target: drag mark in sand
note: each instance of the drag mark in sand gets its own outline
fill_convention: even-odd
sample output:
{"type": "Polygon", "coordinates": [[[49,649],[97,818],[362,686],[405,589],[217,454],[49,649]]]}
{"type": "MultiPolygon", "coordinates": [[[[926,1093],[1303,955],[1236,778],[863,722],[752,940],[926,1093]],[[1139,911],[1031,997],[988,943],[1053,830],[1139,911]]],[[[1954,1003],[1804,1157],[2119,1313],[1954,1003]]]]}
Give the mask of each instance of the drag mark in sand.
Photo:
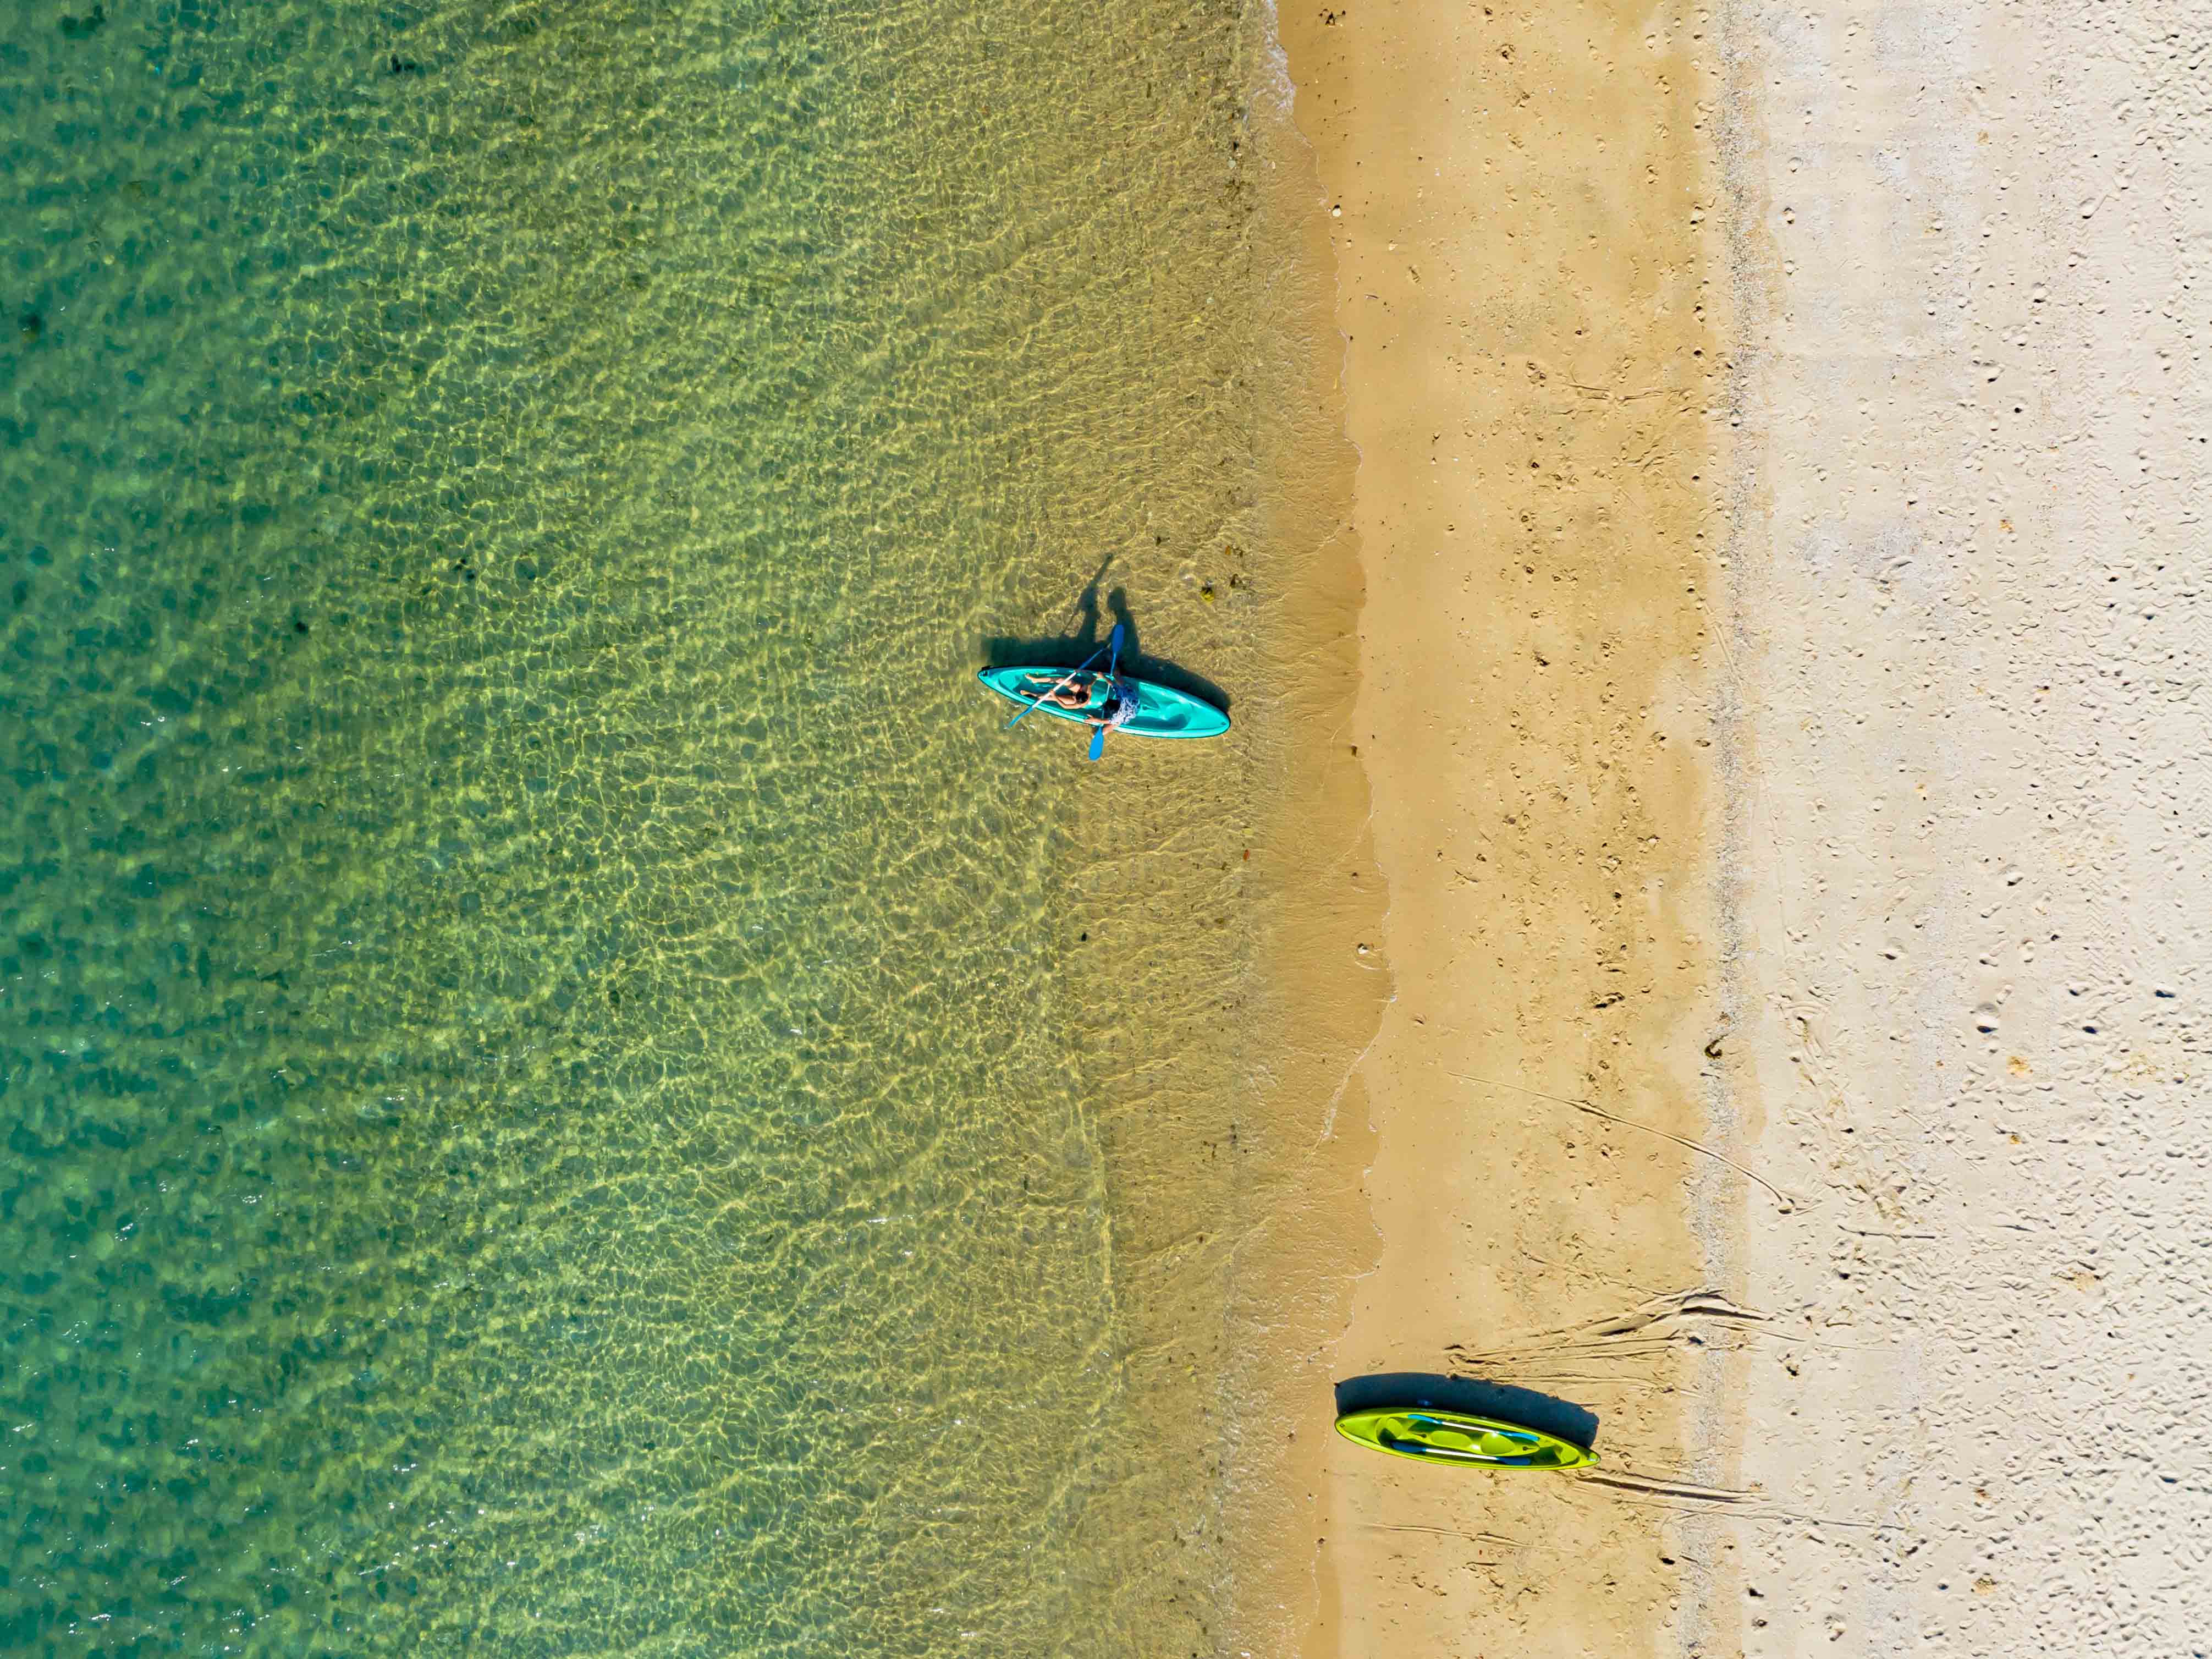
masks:
{"type": "Polygon", "coordinates": [[[1757,1491],[1725,1488],[1674,1477],[1655,1477],[1624,1471],[1616,1473],[1586,1473],[1578,1477],[1578,1484],[1675,1501],[1701,1506],[1733,1506],[1753,1501],[1759,1496],[1757,1491]]]}
{"type": "Polygon", "coordinates": [[[1500,1346],[1480,1349],[1455,1342],[1445,1349],[1459,1374],[1547,1391],[1577,1387],[1612,1389],[1670,1390],[1662,1363],[1671,1354],[1685,1351],[1732,1352],[1750,1346],[1756,1337],[1785,1340],[1783,1333],[1767,1329],[1768,1316],[1737,1305],[1708,1288],[1700,1287],[1654,1297],[1622,1313],[1530,1334],[1500,1346]]]}
{"type": "Polygon", "coordinates": [[[1886,1222],[1900,1223],[1911,1218],[1899,1194],[1903,1184],[1893,1177],[1886,1180],[1876,1172],[1869,1143],[1858,1135],[1847,1097],[1814,1024],[1815,1012],[1801,1008],[1787,1010],[1784,1024],[1796,1039],[1792,1057],[1804,1082],[1817,1092],[1825,1109],[1814,1115],[1817,1126],[1829,1142],[1831,1170],[1839,1172],[1844,1179],[1829,1182],[1832,1187],[1845,1186],[1866,1200],[1886,1222]]]}
{"type": "Polygon", "coordinates": [[[1446,1073],[1457,1080],[1477,1085],[1511,1091],[1548,1101],[1607,1121],[1651,1134],[1722,1163],[1768,1192],[1777,1200],[1778,1213],[1790,1214],[1796,1207],[1795,1201],[1779,1188],[1725,1153],[1673,1132],[1617,1115],[1587,1100],[1563,1097],[1516,1084],[1456,1073],[1446,1073]]]}
{"type": "Polygon", "coordinates": [[[1881,1534],[1899,1533],[1916,1537],[1911,1528],[1897,1522],[1835,1517],[1769,1506],[1745,1507],[1757,1503],[1764,1494],[1759,1486],[1743,1489],[1723,1487],[1669,1476],[1646,1476],[1632,1471],[1581,1472],[1573,1477],[1577,1487],[1605,1489],[1623,1496],[1601,1498],[1607,1503],[1625,1503],[1700,1514],[1722,1513],[1733,1519],[1789,1526],[1844,1528],[1881,1534]]]}
{"type": "Polygon", "coordinates": [[[1574,1356],[1614,1358],[1660,1352],[1678,1344],[1703,1345],[1706,1339],[1692,1328],[1694,1322],[1709,1320],[1741,1329],[1766,1323],[1766,1315],[1741,1308],[1709,1289],[1700,1288],[1657,1296],[1622,1314],[1534,1333],[1510,1346],[1478,1350],[1456,1343],[1446,1346],[1462,1364],[1488,1365],[1574,1356]]]}

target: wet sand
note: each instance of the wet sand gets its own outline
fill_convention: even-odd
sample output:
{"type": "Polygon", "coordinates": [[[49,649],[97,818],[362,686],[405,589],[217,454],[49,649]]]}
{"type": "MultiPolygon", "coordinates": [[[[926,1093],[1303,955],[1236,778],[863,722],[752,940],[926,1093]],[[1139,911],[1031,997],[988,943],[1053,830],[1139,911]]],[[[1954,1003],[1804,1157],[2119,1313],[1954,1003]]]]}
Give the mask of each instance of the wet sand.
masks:
{"type": "MultiPolygon", "coordinates": [[[[1679,1314],[1627,1344],[1587,1329],[1705,1280],[1692,1194],[1706,1124],[1707,1045],[1723,1026],[1714,880],[1718,804],[1711,681],[1719,511],[1713,401],[1724,386],[1706,43],[1696,15],[1581,5],[1532,17],[1405,6],[1285,16],[1300,127],[1316,147],[1336,268],[1347,431],[1360,452],[1352,520],[1367,579],[1358,706],[1343,741],[1358,750],[1373,787],[1375,867],[1389,893],[1378,952],[1395,993],[1358,1078],[1378,1146],[1366,1185],[1381,1250],[1332,1356],[1337,1382],[1382,1373],[1451,1374],[1541,1396],[1595,1435],[1608,1470],[1679,1480],[1705,1473],[1681,1401],[1702,1365],[1679,1314]]],[[[1321,1399],[1303,1546],[1313,1574],[1304,1651],[1566,1654],[1644,1651],[1661,1632],[1705,1629],[1726,1548],[1688,1549],[1669,1513],[1616,1487],[1549,1477],[1454,1479],[1335,1441],[1321,1399]]]]}

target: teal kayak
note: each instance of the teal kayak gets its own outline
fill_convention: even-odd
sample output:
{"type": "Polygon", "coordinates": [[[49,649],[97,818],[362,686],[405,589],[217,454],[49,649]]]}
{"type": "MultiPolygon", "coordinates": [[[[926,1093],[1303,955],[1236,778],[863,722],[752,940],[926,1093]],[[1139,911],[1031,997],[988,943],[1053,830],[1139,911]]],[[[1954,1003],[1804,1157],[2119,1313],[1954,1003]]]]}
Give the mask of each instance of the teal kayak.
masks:
{"type": "MultiPolygon", "coordinates": [[[[1173,688],[1123,675],[1124,682],[1136,684],[1139,693],[1137,711],[1127,722],[1115,728],[1115,733],[1169,738],[1196,738],[1219,735],[1231,728],[1230,717],[1209,703],[1173,688]]],[[[979,670],[981,684],[1017,705],[1026,706],[1065,679],[1071,689],[1086,694],[1081,708],[1066,708],[1055,701],[1048,701],[1038,707],[1036,714],[1085,724],[1104,700],[1109,677],[1103,673],[1054,667],[1011,666],[979,670]]]]}

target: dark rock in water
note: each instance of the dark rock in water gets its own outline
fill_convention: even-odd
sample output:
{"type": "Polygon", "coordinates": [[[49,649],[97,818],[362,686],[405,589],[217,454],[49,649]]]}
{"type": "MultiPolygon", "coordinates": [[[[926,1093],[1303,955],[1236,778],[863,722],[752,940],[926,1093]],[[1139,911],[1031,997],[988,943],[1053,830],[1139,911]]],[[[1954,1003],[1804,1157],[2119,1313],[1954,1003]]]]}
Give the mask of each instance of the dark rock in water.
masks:
{"type": "Polygon", "coordinates": [[[107,19],[102,6],[95,3],[88,15],[82,17],[64,15],[60,19],[60,28],[64,39],[82,40],[88,38],[106,23],[107,19]]]}
{"type": "Polygon", "coordinates": [[[21,314],[19,323],[19,333],[26,343],[35,343],[42,336],[44,325],[42,316],[35,312],[27,311],[21,314]]]}

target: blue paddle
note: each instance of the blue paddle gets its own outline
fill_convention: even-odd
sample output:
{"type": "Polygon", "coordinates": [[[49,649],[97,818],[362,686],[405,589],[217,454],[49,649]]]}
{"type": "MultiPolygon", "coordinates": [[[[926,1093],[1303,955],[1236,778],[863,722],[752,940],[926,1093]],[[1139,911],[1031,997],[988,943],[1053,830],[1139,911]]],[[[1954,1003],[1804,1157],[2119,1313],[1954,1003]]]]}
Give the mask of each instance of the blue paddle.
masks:
{"type": "Polygon", "coordinates": [[[1123,625],[1117,623],[1109,638],[1109,646],[1101,647],[1082,665],[1064,675],[1008,722],[1007,730],[1018,723],[1075,677],[1091,667],[1100,655],[1106,655],[1111,648],[1117,653],[1123,625]]]}
{"type": "MultiPolygon", "coordinates": [[[[1088,756],[1089,761],[1097,762],[1101,758],[1107,729],[1102,712],[1099,723],[1094,729],[1088,756]]],[[[1109,662],[1109,689],[1118,669],[1118,652],[1123,626],[1117,623],[1109,639],[1111,659],[1109,662]]]]}

